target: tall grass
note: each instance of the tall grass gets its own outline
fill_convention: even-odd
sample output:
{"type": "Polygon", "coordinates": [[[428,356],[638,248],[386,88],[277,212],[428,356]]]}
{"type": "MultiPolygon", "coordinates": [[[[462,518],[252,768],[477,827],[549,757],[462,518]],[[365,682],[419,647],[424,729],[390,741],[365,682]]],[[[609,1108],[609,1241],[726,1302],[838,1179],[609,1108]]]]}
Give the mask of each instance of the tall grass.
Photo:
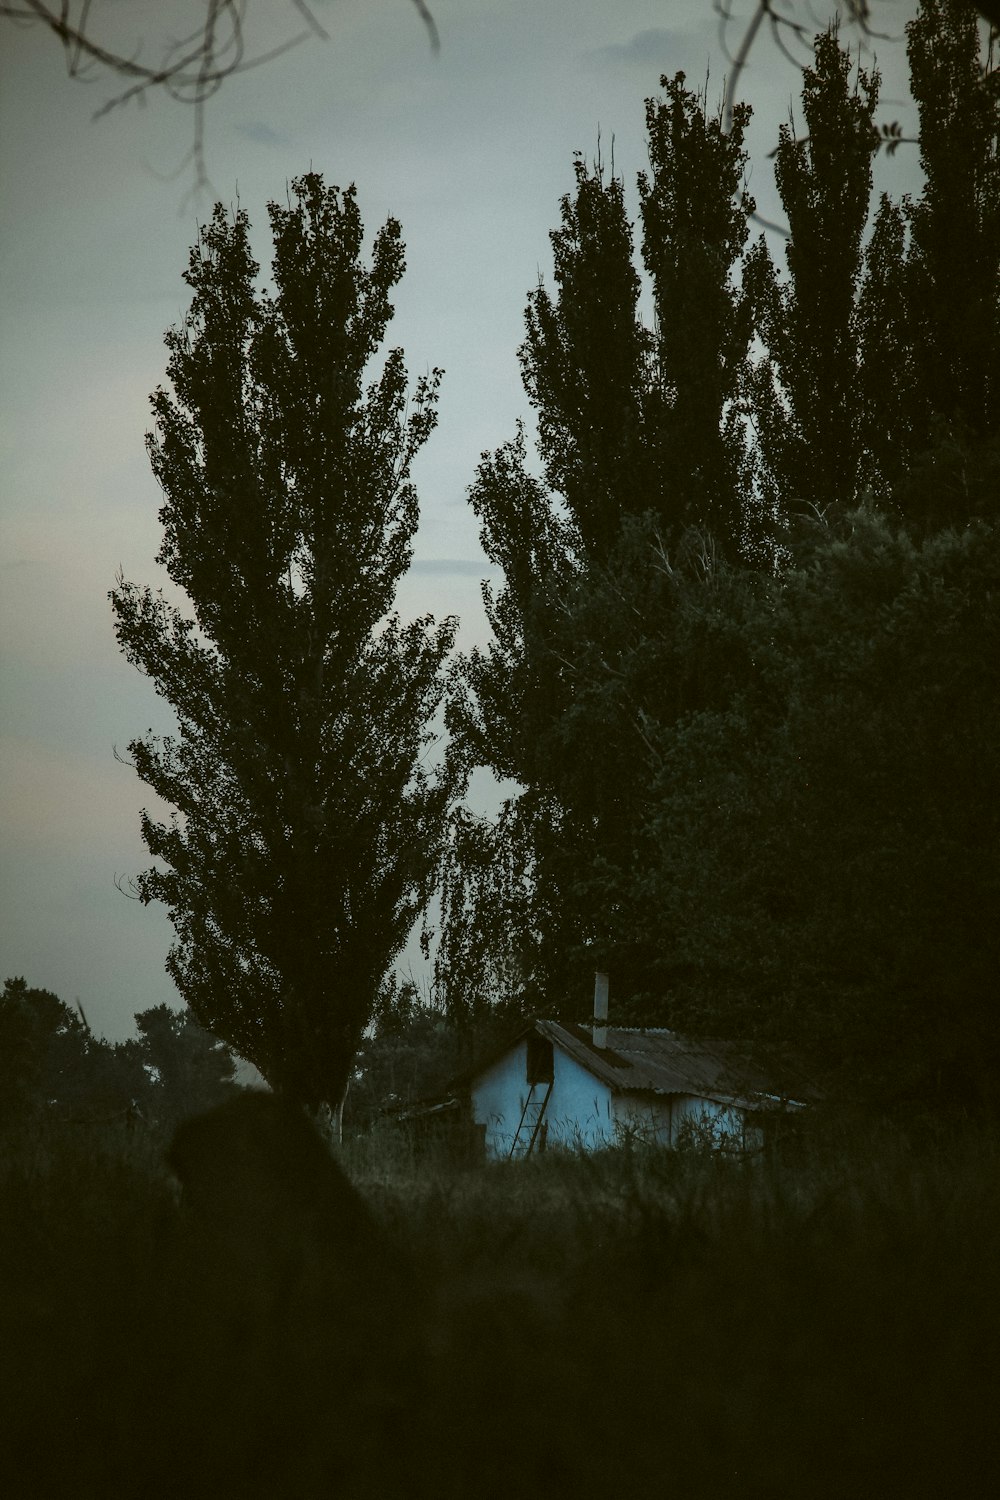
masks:
{"type": "MultiPolygon", "coordinates": [[[[763,1160],[633,1149],[459,1168],[418,1158],[406,1143],[352,1142],[344,1164],[371,1204],[377,1227],[362,1259],[348,1265],[305,1224],[301,1259],[275,1270],[272,1302],[241,1296],[242,1261],[187,1225],[153,1142],[59,1134],[8,1143],[0,1178],[0,1407],[7,1494],[30,1496],[328,1496],[623,1495],[906,1496],[989,1493],[997,1455],[1000,1147],[994,1134],[969,1128],[919,1135],[875,1122],[821,1132],[763,1160]]],[[[274,1228],[262,1203],[258,1231],[263,1243],[274,1228]]]]}

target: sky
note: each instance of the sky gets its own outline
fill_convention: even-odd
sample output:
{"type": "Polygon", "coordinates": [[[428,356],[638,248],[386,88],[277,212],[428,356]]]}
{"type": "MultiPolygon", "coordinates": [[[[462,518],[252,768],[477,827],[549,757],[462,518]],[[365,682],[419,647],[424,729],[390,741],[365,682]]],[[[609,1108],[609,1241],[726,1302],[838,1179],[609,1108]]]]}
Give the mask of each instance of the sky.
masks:
{"type": "MultiPolygon", "coordinates": [[[[463,647],[486,638],[479,585],[487,570],[466,496],[480,454],[505,442],[528,411],[516,363],[527,293],[552,267],[548,235],[558,222],[559,198],[571,188],[573,151],[610,156],[631,190],[645,162],[644,100],[679,69],[718,100],[728,66],[709,0],[430,0],[442,45],[436,55],[411,0],[314,0],[313,11],[329,33],[227,82],[207,107],[205,153],[211,193],[194,191],[192,109],[160,97],[92,117],[117,90],[108,76],[69,79],[59,44],[43,29],[0,20],[0,977],[19,975],[82,1007],[94,1031],[117,1041],[132,1033],[133,1014],[178,997],[163,967],[172,932],[164,911],[127,900],[114,883],[147,864],[137,825],[152,796],[116,757],[137,734],[170,730],[170,711],[116,649],[107,597],[119,569],[133,582],[160,586],[158,493],[145,453],[149,394],[164,378],[163,331],[181,320],[189,299],[180,273],[215,198],[248,211],[261,264],[269,263],[266,202],[284,197],[290,179],[312,168],[340,187],[354,181],[370,234],[391,214],[402,222],[408,264],[387,341],[404,347],[411,376],[444,366],[439,427],[413,469],[422,504],[413,566],[398,596],[401,615],[458,613],[463,647]]],[[[750,189],[763,216],[781,219],[767,155],[799,89],[796,69],[761,35],[744,76],[743,94],[753,103],[750,189]]],[[[94,29],[158,61],[157,40],[198,12],[196,0],[106,0],[93,6],[94,29]]],[[[261,52],[302,29],[293,4],[247,0],[247,48],[261,52]]],[[[901,44],[875,42],[884,79],[882,117],[912,125],[901,44]]],[[[918,182],[913,151],[877,161],[876,185],[900,193],[918,182]]],[[[881,0],[876,19],[897,37],[911,11],[910,0],[881,0]]],[[[752,0],[735,0],[729,47],[737,47],[752,0]]],[[[815,0],[816,30],[829,12],[815,0]]]]}

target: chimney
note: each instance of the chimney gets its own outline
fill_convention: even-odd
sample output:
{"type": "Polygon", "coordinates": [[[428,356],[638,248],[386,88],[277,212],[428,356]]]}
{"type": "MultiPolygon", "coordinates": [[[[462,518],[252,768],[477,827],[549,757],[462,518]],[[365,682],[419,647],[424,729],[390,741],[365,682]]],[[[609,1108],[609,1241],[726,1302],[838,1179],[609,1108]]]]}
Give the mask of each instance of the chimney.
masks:
{"type": "Polygon", "coordinates": [[[608,1019],[609,1005],[609,977],[607,973],[597,971],[595,979],[593,1029],[593,1043],[595,1047],[604,1049],[607,1045],[607,1033],[606,1024],[608,1019]]]}

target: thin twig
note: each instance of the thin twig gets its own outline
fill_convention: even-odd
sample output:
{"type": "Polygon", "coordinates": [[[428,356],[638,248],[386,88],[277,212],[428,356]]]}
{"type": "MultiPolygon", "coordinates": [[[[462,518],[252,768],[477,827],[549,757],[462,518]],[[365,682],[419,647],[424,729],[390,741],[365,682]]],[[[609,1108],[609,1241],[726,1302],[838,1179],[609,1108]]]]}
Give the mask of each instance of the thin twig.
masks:
{"type": "MultiPolygon", "coordinates": [[[[204,21],[186,37],[166,45],[159,65],[140,61],[141,42],[132,55],[104,44],[94,32],[93,0],[81,0],[74,18],[71,0],[22,0],[16,4],[0,0],[0,19],[45,26],[58,40],[66,56],[68,76],[82,80],[92,65],[131,82],[94,112],[95,120],[134,100],[143,102],[147,93],[159,88],[175,102],[194,106],[194,144],[183,165],[194,164],[196,193],[210,185],[205,165],[205,103],[229,77],[263,66],[310,39],[331,40],[306,0],[288,0],[307,28],[266,51],[248,56],[245,41],[245,18],[249,0],[205,0],[204,21]]],[[[425,0],[411,0],[429,36],[432,52],[440,52],[440,39],[436,24],[425,0]]]]}

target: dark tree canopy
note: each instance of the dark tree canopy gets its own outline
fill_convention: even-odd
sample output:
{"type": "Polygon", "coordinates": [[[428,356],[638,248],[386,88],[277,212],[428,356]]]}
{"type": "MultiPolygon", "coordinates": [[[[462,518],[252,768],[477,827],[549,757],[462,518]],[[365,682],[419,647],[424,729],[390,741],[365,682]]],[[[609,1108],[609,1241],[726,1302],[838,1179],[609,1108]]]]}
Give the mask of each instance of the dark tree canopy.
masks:
{"type": "Polygon", "coordinates": [[[49,1125],[83,1131],[80,1140],[97,1139],[86,1134],[91,1127],[154,1130],[165,1137],[180,1119],[221,1102],[234,1090],[235,1064],[228,1050],[196,1023],[190,1013],[171,1011],[165,1004],[135,1015],[138,1038],[113,1044],[91,1032],[82,1010],[74,1010],[49,991],[28,985],[23,978],[8,978],[0,995],[0,1132],[49,1125]]]}
{"type": "Polygon", "coordinates": [[[229,219],[220,205],[194,248],[186,276],[194,298],[183,325],[167,334],[170,385],[152,397],[156,427],[148,451],[164,495],[161,565],[191,603],[191,619],[159,593],[122,581],[111,596],[121,648],[175,710],[178,734],[137,739],[129,748],[138,774],[176,812],[164,822],[144,812],[143,837],[157,863],[137,880],[141,900],[165,902],[178,935],[167,967],[197,1020],[252,1062],[273,1086],[310,1105],[342,1100],[354,1052],[384,981],[426,900],[452,787],[448,764],[435,773],[424,764],[454,625],[425,618],[404,625],[392,611],[396,586],[408,565],[418,512],[409,464],[434,427],[439,371],[420,380],[409,398],[402,352],[393,348],[365,386],[392,312],[390,295],[405,265],[399,224],[390,218],[375,237],[369,267],[362,260],[363,228],[353,187],[341,193],[312,173],[294,181],[288,205],[270,205],[274,292],[259,291],[245,213],[229,219]]]}
{"type": "Polygon", "coordinates": [[[88,1050],[88,1032],[83,1020],[50,991],[28,985],[23,977],[6,979],[0,999],[0,1129],[21,1121],[56,1100],[64,1108],[76,1104],[88,1050]]]}
{"type": "Polygon", "coordinates": [[[974,15],[958,0],[925,0],[906,34],[926,182],[915,198],[870,209],[878,76],[855,69],[835,30],[819,35],[803,79],[802,118],[780,138],[775,172],[790,231],[783,270],[761,243],[744,251],[750,203],[743,190],[739,110],[728,136],[678,77],[647,108],[652,176],[640,182],[642,252],[657,310],[655,329],[640,327],[622,189],[580,166],[553,239],[556,292],[533,292],[522,359],[527,393],[538,414],[538,467],[532,467],[524,436],[483,461],[469,495],[504,583],[486,598],[494,639],[469,659],[453,723],[469,759],[519,783],[494,820],[455,816],[437,977],[451,1013],[474,1020],[483,996],[584,1020],[592,968],[610,968],[619,1019],[804,1047],[839,1089],[986,1102],[1000,1042],[995,1020],[997,861],[996,581],[1000,443],[997,348],[1000,335],[1000,98],[974,15]]]}
{"type": "Polygon", "coordinates": [[[651,837],[643,868],[632,872],[620,911],[658,968],[654,991],[670,997],[670,1014],[678,1026],[739,1033],[809,1050],[846,1093],[959,1101],[972,1107],[996,1101],[1000,1035],[994,996],[1000,961],[994,912],[1000,897],[1000,834],[994,789],[1000,770],[1000,724],[996,711],[1000,534],[995,522],[913,538],[889,516],[864,508],[803,534],[786,569],[776,577],[729,583],[733,628],[744,640],[752,669],[729,673],[725,702],[652,735],[660,757],[650,793],[651,837]]]}

